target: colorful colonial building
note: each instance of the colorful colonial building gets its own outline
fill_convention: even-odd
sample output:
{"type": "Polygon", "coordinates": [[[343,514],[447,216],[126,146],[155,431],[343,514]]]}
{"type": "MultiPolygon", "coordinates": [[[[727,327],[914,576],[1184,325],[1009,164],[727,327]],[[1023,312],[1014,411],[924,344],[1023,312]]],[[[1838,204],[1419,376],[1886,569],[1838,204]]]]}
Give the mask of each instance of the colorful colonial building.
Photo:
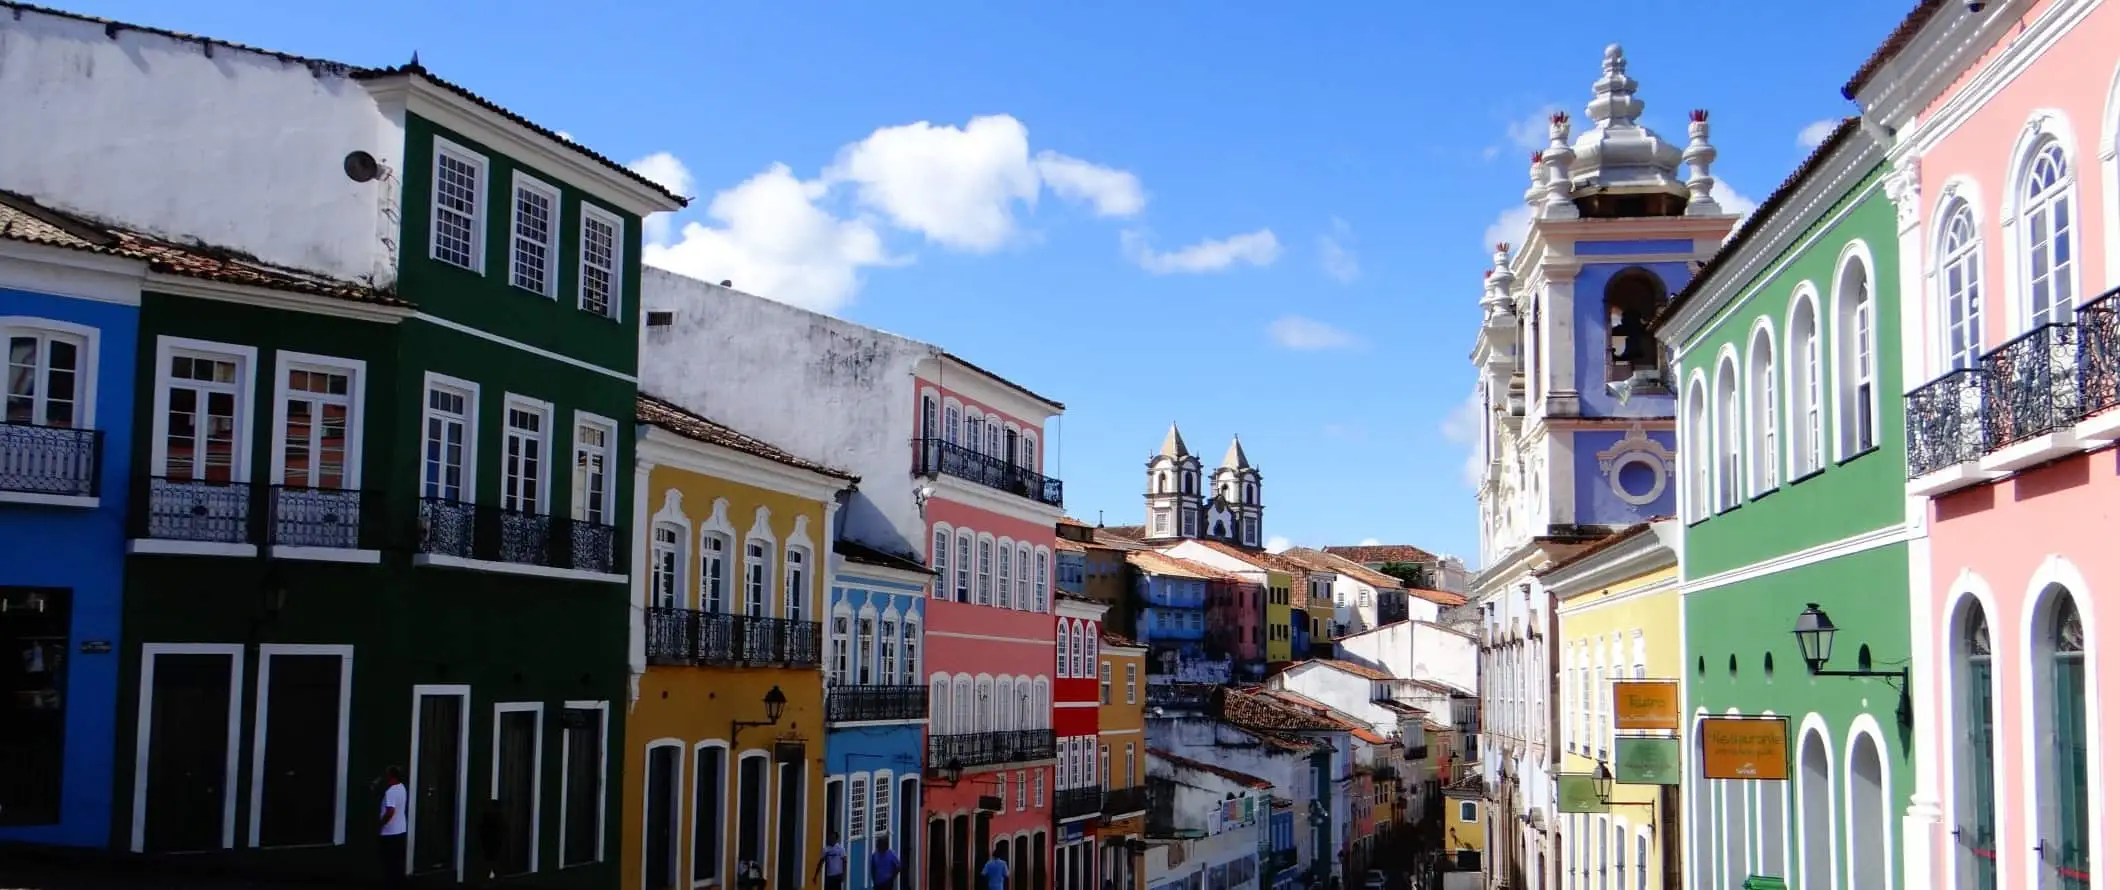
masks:
{"type": "Polygon", "coordinates": [[[1901,667],[1909,657],[1907,601],[1908,517],[1902,466],[1906,445],[1898,394],[1904,391],[1899,339],[1901,252],[1879,146],[1849,121],[1839,127],[1676,297],[1656,333],[1673,348],[1685,387],[1681,419],[1684,618],[1689,735],[1712,739],[1723,718],[1743,718],[1784,737],[1786,751],[1761,753],[1775,763],[1752,777],[1716,768],[1717,757],[1703,754],[1689,769],[1686,792],[1692,881],[1723,886],[1770,878],[1814,886],[1910,887],[1894,852],[1912,787],[1911,707],[1901,667]],[[1805,641],[1787,631],[1821,618],[1840,627],[1837,653],[1807,659],[1805,641]]]}
{"type": "Polygon", "coordinates": [[[921,874],[922,743],[930,701],[922,663],[925,650],[925,602],[934,574],[913,557],[886,553],[856,541],[840,540],[826,636],[826,708],[827,836],[835,835],[847,845],[849,881],[856,887],[870,887],[869,855],[886,845],[898,855],[902,872],[911,881],[921,874]]]}
{"type": "Polygon", "coordinates": [[[824,689],[819,672],[826,641],[821,624],[836,498],[854,483],[851,474],[814,464],[667,401],[644,395],[637,400],[638,457],[633,481],[640,500],[636,554],[635,690],[625,715],[623,812],[643,815],[621,820],[620,886],[632,890],[672,890],[716,881],[725,887],[756,879],[772,890],[797,890],[830,831],[819,752],[826,747],[824,689]]]}
{"type": "MultiPolygon", "coordinates": [[[[2100,624],[2115,615],[2120,556],[2105,533],[2120,489],[2112,446],[2120,431],[2120,359],[2120,203],[2114,147],[2120,124],[2120,72],[2114,53],[2120,10],[2084,0],[1919,5],[1843,90],[1862,108],[1862,136],[1885,142],[1885,188],[1896,205],[1896,265],[1879,254],[1882,305],[1903,308],[1899,321],[1880,316],[1882,373],[1904,378],[1912,589],[1910,650],[1877,645],[1835,611],[1834,667],[1863,667],[1858,646],[1869,645],[1874,666],[1916,696],[1915,767],[1911,779],[1892,761],[1891,787],[1912,797],[1902,838],[1896,808],[1869,838],[1905,851],[1901,888],[2068,890],[2114,887],[2111,851],[2120,849],[2120,821],[2108,817],[2120,710],[2101,707],[2101,690],[2119,689],[2120,668],[2101,655],[2100,624]]],[[[1835,744],[1825,754],[1840,773],[1861,776],[1835,744]]],[[[1898,426],[1897,404],[1887,400],[1883,426],[1898,426]]]]}
{"type": "Polygon", "coordinates": [[[1097,852],[1097,879],[1091,890],[1146,890],[1141,863],[1149,801],[1146,765],[1147,649],[1132,640],[1106,630],[1099,648],[1099,697],[1097,773],[1102,792],[1101,816],[1096,826],[1097,852]]]}
{"type": "Polygon", "coordinates": [[[1056,599],[1055,670],[1053,722],[1058,763],[1055,768],[1052,816],[1054,827],[1054,887],[1058,890],[1098,890],[1096,830],[1102,808],[1107,763],[1101,760],[1100,707],[1108,701],[1112,682],[1111,663],[1101,657],[1105,605],[1067,595],[1056,599]]]}

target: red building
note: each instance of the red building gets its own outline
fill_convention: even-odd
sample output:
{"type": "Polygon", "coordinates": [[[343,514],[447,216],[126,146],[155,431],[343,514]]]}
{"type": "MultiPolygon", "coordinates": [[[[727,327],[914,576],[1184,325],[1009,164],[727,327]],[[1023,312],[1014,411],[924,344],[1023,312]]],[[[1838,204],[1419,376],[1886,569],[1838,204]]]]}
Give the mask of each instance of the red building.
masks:
{"type": "Polygon", "coordinates": [[[974,890],[980,868],[997,850],[1010,866],[1012,890],[1044,890],[1049,885],[1053,824],[1050,794],[1055,786],[1053,556],[1056,522],[1062,515],[1061,483],[1041,474],[1044,425],[1064,407],[949,355],[923,360],[916,372],[920,428],[914,441],[914,482],[928,528],[928,560],[938,576],[927,611],[925,644],[930,695],[926,760],[926,890],[974,890]]]}
{"type": "Polygon", "coordinates": [[[1057,597],[1053,647],[1056,693],[1052,719],[1055,730],[1057,755],[1053,820],[1056,833],[1055,862],[1055,890],[1096,890],[1096,825],[1101,814],[1104,780],[1108,764],[1099,764],[1100,706],[1108,700],[1112,677],[1100,674],[1099,648],[1106,605],[1083,598],[1065,595],[1057,597]]]}

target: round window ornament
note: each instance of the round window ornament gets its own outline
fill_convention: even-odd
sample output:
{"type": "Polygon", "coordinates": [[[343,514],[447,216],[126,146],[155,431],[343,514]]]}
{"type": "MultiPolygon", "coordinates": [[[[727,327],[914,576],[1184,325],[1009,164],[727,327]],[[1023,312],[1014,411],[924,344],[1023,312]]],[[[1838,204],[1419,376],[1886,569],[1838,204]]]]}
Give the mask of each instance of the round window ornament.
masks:
{"type": "Polygon", "coordinates": [[[1644,506],[1655,502],[1668,488],[1668,476],[1664,462],[1652,455],[1641,452],[1633,452],[1614,459],[1608,480],[1616,497],[1633,506],[1644,506]]]}

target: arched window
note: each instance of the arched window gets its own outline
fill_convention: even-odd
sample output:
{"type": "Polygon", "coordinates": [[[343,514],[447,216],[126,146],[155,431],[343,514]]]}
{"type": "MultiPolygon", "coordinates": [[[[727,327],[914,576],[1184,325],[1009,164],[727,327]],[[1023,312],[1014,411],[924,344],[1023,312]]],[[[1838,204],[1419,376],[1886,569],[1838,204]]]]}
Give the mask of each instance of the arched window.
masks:
{"type": "Polygon", "coordinates": [[[1005,608],[1014,608],[1013,594],[1014,586],[1013,581],[1015,560],[1013,559],[1014,549],[1010,540],[1005,537],[998,542],[998,584],[995,604],[1005,608]]]}
{"type": "Polygon", "coordinates": [[[828,629],[827,642],[829,649],[828,668],[830,685],[843,685],[847,683],[852,671],[851,641],[853,618],[852,610],[843,602],[835,606],[828,629]]]}
{"type": "Polygon", "coordinates": [[[978,543],[979,560],[978,569],[977,603],[981,605],[993,605],[994,571],[994,540],[990,537],[982,535],[978,543]]]}
{"type": "Polygon", "coordinates": [[[804,621],[809,617],[806,608],[809,592],[809,551],[806,547],[792,546],[786,549],[784,609],[781,617],[790,621],[804,621]]]}
{"type": "Polygon", "coordinates": [[[770,556],[773,545],[768,542],[754,538],[747,541],[746,551],[745,602],[744,615],[756,617],[770,616],[768,595],[770,570],[770,556]]]}
{"type": "Polygon", "coordinates": [[[1071,639],[1069,626],[1067,622],[1056,622],[1057,626],[1055,651],[1056,655],[1056,667],[1055,676],[1063,678],[1071,676],[1068,668],[1071,639]]]}
{"type": "Polygon", "coordinates": [[[1687,407],[1687,429],[1690,453],[1684,463],[1691,469],[1687,495],[1687,512],[1689,520],[1697,521],[1707,516],[1712,502],[1713,433],[1709,414],[1707,388],[1703,378],[1696,377],[1691,387],[1687,407]]]}
{"type": "Polygon", "coordinates": [[[954,678],[951,697],[953,705],[952,732],[958,734],[967,734],[979,731],[974,718],[975,703],[973,692],[973,680],[968,676],[961,674],[954,678]]]}
{"type": "Polygon", "coordinates": [[[1622,381],[1638,373],[1661,371],[1662,351],[1655,338],[1651,326],[1666,297],[1665,285],[1653,272],[1639,268],[1629,268],[1614,276],[1606,286],[1603,298],[1608,328],[1608,381],[1622,381]]]}
{"type": "Polygon", "coordinates": [[[1026,610],[1035,609],[1032,593],[1033,560],[1031,547],[1026,543],[1018,546],[1017,557],[1017,591],[1015,601],[1015,608],[1026,610]]]}
{"type": "Polygon", "coordinates": [[[1953,201],[1941,215],[1942,220],[1937,280],[1942,308],[1943,355],[1945,367],[1951,370],[1976,368],[1984,348],[1982,281],[1979,231],[1971,205],[1962,199],[1953,201]]]}
{"type": "Polygon", "coordinates": [[[994,687],[993,678],[981,675],[976,681],[973,732],[991,732],[995,730],[994,687]]]}
{"type": "Polygon", "coordinates": [[[1015,705],[1017,698],[1014,678],[1009,676],[996,677],[994,698],[996,713],[995,723],[992,728],[996,731],[1009,731],[1026,728],[1019,721],[1019,710],[1015,705]]]}
{"type": "Polygon", "coordinates": [[[651,605],[657,608],[672,609],[682,607],[679,591],[681,580],[680,566],[683,562],[683,530],[675,524],[660,522],[654,524],[650,558],[651,605]]]}
{"type": "Polygon", "coordinates": [[[1003,427],[1002,422],[998,416],[989,414],[986,420],[986,454],[996,458],[1005,458],[1006,454],[1003,445],[1003,427]]]}
{"type": "Polygon", "coordinates": [[[1836,878],[1833,777],[1830,750],[1824,734],[1814,729],[1804,734],[1799,757],[1798,807],[1802,887],[1834,887],[1836,878]]]}
{"type": "Polygon", "coordinates": [[[1848,761],[1846,817],[1848,821],[1848,887],[1888,890],[1896,851],[1890,847],[1885,821],[1889,817],[1887,800],[1889,792],[1878,738],[1874,733],[1858,732],[1851,737],[1848,761]]]}
{"type": "Polygon", "coordinates": [[[949,680],[939,675],[930,681],[930,735],[951,735],[954,731],[951,719],[951,702],[949,680]]]}
{"type": "Polygon", "coordinates": [[[1799,294],[1790,323],[1790,330],[1786,340],[1789,345],[1790,403],[1789,415],[1795,428],[1792,440],[1792,477],[1800,477],[1822,469],[1824,449],[1823,381],[1820,338],[1815,304],[1808,294],[1799,294]]]}
{"type": "Polygon", "coordinates": [[[701,610],[711,613],[723,613],[731,610],[730,591],[731,547],[729,534],[711,531],[702,535],[699,582],[699,601],[701,610]]]}
{"type": "Polygon", "coordinates": [[[955,587],[955,601],[961,603],[971,603],[971,575],[973,536],[971,532],[959,530],[958,535],[958,545],[955,557],[956,568],[955,587]]]}
{"type": "Polygon", "coordinates": [[[943,436],[948,444],[957,445],[961,441],[962,411],[960,405],[953,400],[947,400],[944,405],[943,436]]]}
{"type": "Polygon", "coordinates": [[[877,635],[877,671],[873,683],[884,685],[893,685],[899,682],[901,636],[900,635],[898,614],[894,606],[885,611],[879,621],[877,635]]]}
{"type": "Polygon", "coordinates": [[[2075,237],[2071,172],[2058,141],[2048,137],[2034,147],[2024,168],[2019,193],[2022,201],[2018,237],[2023,250],[2021,276],[2024,283],[2023,305],[2026,331],[2045,324],[2073,320],[2075,237]]]}
{"type": "Polygon", "coordinates": [[[2084,890],[2088,888],[2093,840],[2090,833],[2090,816],[2084,628],[2071,591],[2053,587],[2040,607],[2032,649],[2038,703],[2033,709],[2037,723],[2033,740],[2044,747],[2033,756],[2038,765],[2037,788],[2037,842],[2044,851],[2041,890],[2084,890]]]}
{"type": "Polygon", "coordinates": [[[1018,726],[1027,729],[1038,729],[1042,727],[1033,705],[1035,698],[1033,683],[1029,677],[1018,676],[1016,684],[1016,710],[1018,726]]]}
{"type": "Polygon", "coordinates": [[[1778,420],[1780,411],[1773,340],[1770,326],[1762,326],[1755,331],[1750,349],[1748,381],[1751,409],[1749,428],[1752,479],[1751,488],[1756,495],[1778,486],[1780,457],[1778,420]]]}
{"type": "Polygon", "coordinates": [[[950,526],[938,523],[934,528],[931,550],[931,567],[935,573],[933,596],[938,599],[948,599],[952,576],[950,570],[950,556],[952,535],[950,526]]]}
{"type": "Polygon", "coordinates": [[[854,656],[854,682],[859,685],[871,685],[875,684],[876,644],[876,630],[877,618],[873,609],[864,606],[857,620],[854,656]]]}
{"type": "Polygon", "coordinates": [[[1998,884],[1996,840],[1995,755],[1992,648],[1989,626],[1982,605],[1967,597],[1953,634],[1953,685],[1956,689],[1952,738],[1963,743],[1952,745],[1955,796],[1951,826],[1957,839],[1957,890],[1995,890],[1998,884]]]}
{"type": "Polygon", "coordinates": [[[1877,378],[1875,311],[1868,266],[1852,255],[1842,266],[1837,279],[1835,295],[1835,374],[1837,394],[1838,455],[1844,459],[1867,451],[1876,446],[1877,378]]]}
{"type": "Polygon", "coordinates": [[[917,685],[921,669],[922,647],[923,640],[920,621],[917,613],[908,613],[903,620],[901,626],[902,646],[901,653],[903,682],[907,685],[917,685]]]}
{"type": "Polygon", "coordinates": [[[1716,374],[1713,426],[1716,458],[1716,503],[1719,510],[1732,509],[1738,505],[1742,473],[1742,410],[1736,361],[1732,355],[1725,355],[1719,363],[1716,374]]]}
{"type": "Polygon", "coordinates": [[[1032,698],[1030,703],[1032,720],[1036,729],[1050,729],[1051,710],[1050,684],[1047,678],[1041,677],[1034,681],[1032,698]]]}

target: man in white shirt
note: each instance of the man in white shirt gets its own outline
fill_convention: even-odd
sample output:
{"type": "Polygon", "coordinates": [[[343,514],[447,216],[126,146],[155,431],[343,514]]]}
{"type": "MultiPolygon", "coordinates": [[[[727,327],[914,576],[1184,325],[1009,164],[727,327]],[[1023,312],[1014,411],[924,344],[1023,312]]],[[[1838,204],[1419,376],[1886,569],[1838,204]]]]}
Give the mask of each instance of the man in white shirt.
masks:
{"type": "Polygon", "coordinates": [[[829,831],[828,842],[813,871],[813,877],[822,874],[826,890],[845,890],[846,878],[847,851],[837,835],[837,831],[829,831]]]}
{"type": "Polygon", "coordinates": [[[384,790],[382,796],[378,844],[381,872],[381,882],[384,887],[397,887],[402,885],[407,868],[406,858],[407,828],[407,792],[396,767],[386,767],[383,776],[384,790]]]}

